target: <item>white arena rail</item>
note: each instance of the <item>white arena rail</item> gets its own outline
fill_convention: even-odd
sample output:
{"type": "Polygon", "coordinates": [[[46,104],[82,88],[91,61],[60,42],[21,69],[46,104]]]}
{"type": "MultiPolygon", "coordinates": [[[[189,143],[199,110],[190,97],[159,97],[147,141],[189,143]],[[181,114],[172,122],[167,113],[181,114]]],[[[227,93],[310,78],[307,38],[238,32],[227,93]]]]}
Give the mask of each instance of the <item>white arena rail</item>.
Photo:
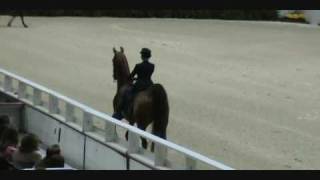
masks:
{"type": "Polygon", "coordinates": [[[25,113],[24,124],[26,131],[39,135],[43,142],[47,144],[52,144],[56,143],[60,144],[68,164],[78,169],[164,169],[193,170],[197,169],[228,170],[233,170],[233,168],[176,144],[160,138],[113,118],[106,114],[95,110],[85,105],[60,94],[24,78],[2,69],[0,69],[0,92],[1,92],[26,104],[25,113]],[[143,149],[140,144],[140,137],[145,137],[149,142],[155,142],[155,149],[154,153],[143,149]],[[129,131],[129,138],[128,143],[122,136],[118,136],[117,132],[122,129],[124,131],[129,131]],[[100,123],[99,127],[96,123],[100,123]]]}

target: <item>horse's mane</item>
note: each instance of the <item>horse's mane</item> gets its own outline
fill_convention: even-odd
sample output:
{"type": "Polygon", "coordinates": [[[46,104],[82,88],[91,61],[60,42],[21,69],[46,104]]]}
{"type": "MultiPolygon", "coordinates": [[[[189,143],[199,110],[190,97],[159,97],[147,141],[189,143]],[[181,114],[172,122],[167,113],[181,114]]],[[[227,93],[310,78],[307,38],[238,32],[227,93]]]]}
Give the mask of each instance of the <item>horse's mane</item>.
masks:
{"type": "Polygon", "coordinates": [[[117,80],[122,83],[130,83],[129,77],[130,75],[130,71],[127,59],[123,52],[118,52],[114,55],[113,62],[113,71],[114,69],[113,75],[115,80],[117,80]]]}

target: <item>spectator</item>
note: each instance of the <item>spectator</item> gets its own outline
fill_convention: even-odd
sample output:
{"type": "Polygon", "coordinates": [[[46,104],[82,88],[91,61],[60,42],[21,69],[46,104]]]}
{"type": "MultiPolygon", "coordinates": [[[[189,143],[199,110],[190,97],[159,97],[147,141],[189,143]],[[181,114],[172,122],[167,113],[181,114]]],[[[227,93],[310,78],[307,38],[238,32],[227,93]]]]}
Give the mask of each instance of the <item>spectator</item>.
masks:
{"type": "Polygon", "coordinates": [[[0,118],[0,138],[2,134],[5,129],[9,127],[10,123],[10,120],[8,116],[6,115],[1,115],[0,118]]]}
{"type": "Polygon", "coordinates": [[[47,159],[45,163],[47,169],[48,168],[63,168],[64,166],[64,158],[63,156],[59,154],[54,154],[56,155],[53,155],[49,158],[47,159]]]}
{"type": "Polygon", "coordinates": [[[20,169],[27,168],[31,168],[36,164],[41,161],[42,158],[40,153],[39,152],[38,153],[40,140],[39,139],[36,135],[32,134],[28,134],[24,136],[21,142],[21,144],[16,152],[15,151],[12,157],[13,163],[16,167],[20,169]]]}
{"type": "Polygon", "coordinates": [[[59,168],[64,167],[64,158],[61,154],[61,151],[59,145],[55,144],[48,148],[46,152],[46,156],[40,163],[36,165],[36,169],[54,168],[59,168]]]}
{"type": "Polygon", "coordinates": [[[0,138],[0,153],[4,158],[10,162],[11,160],[12,162],[12,157],[13,153],[17,150],[17,146],[19,141],[18,132],[15,128],[9,127],[6,129],[5,129],[0,138]]]}
{"type": "Polygon", "coordinates": [[[16,168],[4,158],[1,156],[0,157],[0,170],[16,170],[16,168]]]}

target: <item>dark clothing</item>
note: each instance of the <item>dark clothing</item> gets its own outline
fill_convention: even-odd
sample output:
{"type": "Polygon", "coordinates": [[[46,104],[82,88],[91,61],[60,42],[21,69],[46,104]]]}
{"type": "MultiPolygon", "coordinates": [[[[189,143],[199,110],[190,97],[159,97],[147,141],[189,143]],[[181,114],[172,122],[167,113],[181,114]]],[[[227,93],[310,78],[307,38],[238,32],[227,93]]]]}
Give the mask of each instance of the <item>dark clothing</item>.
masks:
{"type": "Polygon", "coordinates": [[[4,158],[5,157],[0,156],[0,170],[16,170],[16,168],[4,158]]]}
{"type": "Polygon", "coordinates": [[[64,166],[65,161],[63,156],[59,154],[55,154],[49,157],[47,156],[37,164],[36,165],[36,169],[54,168],[63,168],[64,166]]]}
{"type": "Polygon", "coordinates": [[[133,86],[133,94],[135,94],[146,89],[153,84],[153,80],[152,82],[151,77],[154,71],[154,64],[151,63],[147,61],[144,61],[144,62],[137,64],[136,65],[134,69],[130,75],[130,77],[132,80],[134,76],[137,75],[137,79],[134,85],[133,86]]]}
{"type": "Polygon", "coordinates": [[[1,139],[2,134],[10,125],[10,120],[8,116],[4,115],[3,115],[1,116],[0,117],[0,137],[1,139]]]}
{"type": "Polygon", "coordinates": [[[32,168],[35,164],[39,163],[42,159],[42,158],[41,154],[37,151],[35,151],[28,153],[22,153],[19,149],[13,153],[12,158],[13,164],[16,168],[21,169],[28,168],[32,168]]]}

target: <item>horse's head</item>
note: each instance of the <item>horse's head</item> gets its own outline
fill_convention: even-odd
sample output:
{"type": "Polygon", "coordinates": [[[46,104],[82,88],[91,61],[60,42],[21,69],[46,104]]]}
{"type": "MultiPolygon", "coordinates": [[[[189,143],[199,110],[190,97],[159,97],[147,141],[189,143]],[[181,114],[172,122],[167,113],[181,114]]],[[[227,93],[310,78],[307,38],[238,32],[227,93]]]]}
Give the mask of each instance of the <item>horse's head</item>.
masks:
{"type": "Polygon", "coordinates": [[[122,47],[120,47],[120,51],[117,51],[115,47],[114,46],[113,51],[114,55],[112,60],[113,64],[113,78],[119,82],[117,83],[127,83],[129,78],[130,72],[129,67],[126,56],[125,57],[124,48],[122,47]]]}

